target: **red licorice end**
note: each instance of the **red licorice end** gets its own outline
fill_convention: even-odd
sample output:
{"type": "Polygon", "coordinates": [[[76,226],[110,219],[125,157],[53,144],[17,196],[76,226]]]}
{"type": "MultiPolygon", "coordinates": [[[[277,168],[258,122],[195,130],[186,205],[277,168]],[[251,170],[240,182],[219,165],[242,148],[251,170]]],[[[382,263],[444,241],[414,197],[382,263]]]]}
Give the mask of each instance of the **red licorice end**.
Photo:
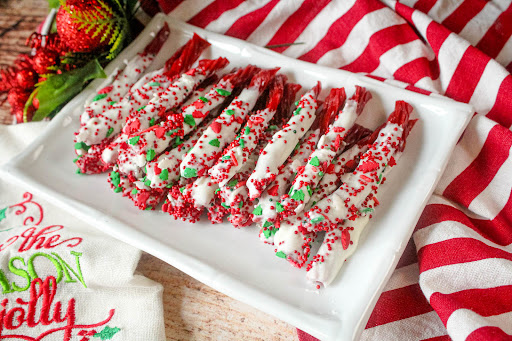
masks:
{"type": "Polygon", "coordinates": [[[150,54],[158,54],[161,48],[164,44],[168,37],[169,37],[170,31],[169,27],[167,23],[164,23],[164,25],[159,31],[156,35],[154,39],[146,46],[143,52],[143,55],[150,54]]]}
{"type": "Polygon", "coordinates": [[[164,70],[165,70],[164,74],[170,78],[179,75],[189,69],[192,65],[199,57],[206,48],[210,46],[208,42],[194,33],[194,36],[183,46],[179,49],[166,61],[164,70]]]}

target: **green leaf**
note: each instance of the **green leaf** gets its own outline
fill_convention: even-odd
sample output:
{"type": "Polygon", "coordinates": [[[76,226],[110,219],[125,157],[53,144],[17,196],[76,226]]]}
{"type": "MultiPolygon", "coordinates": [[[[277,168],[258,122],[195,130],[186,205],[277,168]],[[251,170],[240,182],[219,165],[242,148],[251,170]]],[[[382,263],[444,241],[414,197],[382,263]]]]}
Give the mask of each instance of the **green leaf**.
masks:
{"type": "Polygon", "coordinates": [[[51,9],[57,9],[60,5],[60,0],[48,0],[48,8],[51,9]]]}
{"type": "Polygon", "coordinates": [[[0,211],[0,221],[1,221],[6,218],[6,214],[5,213],[7,209],[7,207],[1,210],[0,211]]]}
{"type": "Polygon", "coordinates": [[[111,340],[115,334],[119,332],[121,329],[117,327],[112,328],[108,326],[104,326],[106,327],[100,332],[93,335],[94,338],[99,338],[102,340],[111,340]]]}
{"type": "Polygon", "coordinates": [[[33,117],[33,121],[40,121],[57,110],[79,93],[89,80],[97,78],[105,78],[106,75],[98,61],[94,59],[81,68],[59,74],[53,74],[48,77],[47,80],[41,83],[37,87],[37,93],[36,97],[39,101],[39,107],[33,117]]]}

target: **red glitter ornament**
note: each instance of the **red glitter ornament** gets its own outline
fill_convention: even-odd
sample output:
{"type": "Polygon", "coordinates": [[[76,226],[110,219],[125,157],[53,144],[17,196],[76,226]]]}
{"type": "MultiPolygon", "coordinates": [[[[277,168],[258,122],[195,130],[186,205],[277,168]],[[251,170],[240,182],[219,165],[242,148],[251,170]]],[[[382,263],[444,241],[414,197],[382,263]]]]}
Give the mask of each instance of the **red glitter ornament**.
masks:
{"type": "Polygon", "coordinates": [[[102,6],[97,1],[91,0],[67,0],[65,5],[59,8],[56,18],[57,30],[62,42],[73,52],[90,52],[101,49],[109,44],[110,31],[107,24],[102,27],[95,27],[93,22],[88,24],[83,22],[77,18],[85,17],[82,13],[87,13],[87,18],[108,19],[113,17],[113,12],[110,7],[108,17],[103,14],[107,12],[102,10],[102,6]]]}

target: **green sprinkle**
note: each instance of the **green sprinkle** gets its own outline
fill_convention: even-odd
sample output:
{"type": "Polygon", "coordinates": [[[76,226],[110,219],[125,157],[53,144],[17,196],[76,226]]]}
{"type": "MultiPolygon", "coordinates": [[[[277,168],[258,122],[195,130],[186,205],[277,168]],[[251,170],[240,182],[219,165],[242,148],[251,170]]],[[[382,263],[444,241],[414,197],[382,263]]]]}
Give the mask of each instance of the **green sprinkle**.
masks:
{"type": "Polygon", "coordinates": [[[140,138],[140,136],[137,136],[133,137],[128,140],[130,145],[135,145],[139,142],[140,138]]]}
{"type": "Polygon", "coordinates": [[[254,209],[252,213],[255,215],[262,215],[262,208],[260,204],[259,206],[258,206],[254,209]]]}
{"type": "Polygon", "coordinates": [[[165,134],[168,136],[171,136],[175,134],[176,133],[178,133],[180,129],[174,129],[169,131],[168,130],[165,134]]]}
{"type": "Polygon", "coordinates": [[[221,206],[222,206],[227,209],[231,208],[230,207],[230,206],[226,204],[223,202],[222,201],[221,206]]]}
{"type": "Polygon", "coordinates": [[[232,109],[228,109],[227,111],[226,109],[226,114],[229,115],[230,115],[230,116],[235,114],[235,111],[232,109]]]}
{"type": "Polygon", "coordinates": [[[166,168],[162,170],[159,176],[160,179],[164,181],[168,180],[168,169],[166,168]]]}
{"type": "Polygon", "coordinates": [[[294,148],[294,151],[298,150],[300,146],[300,142],[298,142],[294,148]]]}
{"type": "Polygon", "coordinates": [[[113,105],[117,103],[116,101],[112,101],[107,104],[112,105],[113,105]]]}
{"type": "Polygon", "coordinates": [[[221,189],[219,188],[215,190],[215,194],[221,191],[221,189]]]}
{"type": "Polygon", "coordinates": [[[217,90],[216,88],[216,92],[220,95],[223,96],[227,96],[231,95],[231,92],[223,89],[218,88],[217,90]]]}
{"type": "Polygon", "coordinates": [[[143,110],[146,106],[143,106],[141,107],[136,111],[140,111],[143,110]]]}
{"type": "Polygon", "coordinates": [[[299,107],[293,112],[294,116],[299,114],[302,108],[300,107],[299,107]]]}
{"type": "Polygon", "coordinates": [[[219,147],[220,145],[220,141],[217,139],[212,139],[214,140],[210,140],[209,143],[211,145],[215,147],[219,147]]]}
{"type": "Polygon", "coordinates": [[[82,174],[81,170],[79,169],[77,169],[76,172],[76,174],[82,174]]]}
{"type": "Polygon", "coordinates": [[[122,188],[118,187],[114,189],[114,192],[117,193],[122,192],[122,188]]]}
{"type": "Polygon", "coordinates": [[[245,141],[242,139],[240,139],[239,143],[242,149],[243,148],[245,147],[245,141]]]}
{"type": "Polygon", "coordinates": [[[362,214],[365,214],[373,212],[375,210],[372,208],[368,207],[360,210],[358,211],[362,214]]]}
{"type": "Polygon", "coordinates": [[[230,187],[233,187],[237,185],[239,181],[237,179],[233,179],[229,181],[227,185],[230,187]]]}
{"type": "Polygon", "coordinates": [[[188,168],[187,166],[184,171],[184,177],[187,178],[197,177],[197,170],[192,168],[188,168]]]}
{"type": "Polygon", "coordinates": [[[115,187],[119,187],[120,183],[120,176],[119,172],[115,171],[112,171],[110,174],[110,176],[112,183],[115,187]]]}
{"type": "Polygon", "coordinates": [[[270,227],[274,225],[270,222],[268,221],[267,221],[265,221],[265,224],[264,222],[263,227],[270,227]]]}
{"type": "Polygon", "coordinates": [[[109,137],[113,132],[114,131],[113,127],[110,127],[107,132],[106,137],[109,137]]]}
{"type": "Polygon", "coordinates": [[[293,190],[293,187],[291,187],[289,192],[288,193],[289,196],[291,196],[293,192],[294,188],[293,190]]]}
{"type": "Polygon", "coordinates": [[[312,191],[310,186],[308,185],[307,184],[306,188],[308,192],[309,196],[313,195],[312,194],[312,191]]]}
{"type": "Polygon", "coordinates": [[[249,135],[251,131],[250,128],[251,127],[245,127],[244,132],[245,135],[249,135]]]}
{"type": "Polygon", "coordinates": [[[150,161],[154,159],[156,155],[156,153],[154,149],[151,149],[147,151],[146,156],[146,161],[150,161]]]}
{"type": "Polygon", "coordinates": [[[75,158],[73,161],[73,163],[76,163],[77,162],[79,158],[75,158]]]}
{"type": "Polygon", "coordinates": [[[153,118],[151,118],[149,123],[151,127],[152,126],[155,124],[155,119],[153,118]]]}
{"type": "Polygon", "coordinates": [[[148,206],[143,210],[152,210],[152,206],[148,206]]]}
{"type": "Polygon", "coordinates": [[[276,255],[277,257],[285,259],[286,258],[286,254],[282,251],[280,251],[276,253],[276,255]]]}
{"type": "Polygon", "coordinates": [[[186,187],[187,186],[182,186],[184,187],[179,188],[179,190],[182,194],[183,193],[186,187]]]}
{"type": "Polygon", "coordinates": [[[277,202],[276,205],[276,211],[279,212],[283,212],[284,210],[284,209],[283,205],[279,202],[277,202]]]}
{"type": "Polygon", "coordinates": [[[174,146],[174,148],[182,144],[183,142],[183,141],[179,136],[177,137],[176,138],[174,144],[173,148],[174,146]]]}
{"type": "Polygon", "coordinates": [[[302,190],[298,190],[296,191],[295,191],[291,197],[292,199],[300,201],[303,201],[305,197],[304,192],[302,190]]]}
{"type": "Polygon", "coordinates": [[[320,171],[318,174],[319,177],[323,177],[324,173],[323,171],[320,171]]]}
{"type": "Polygon", "coordinates": [[[184,121],[185,123],[192,127],[194,127],[196,124],[195,120],[193,116],[189,114],[187,114],[186,116],[185,114],[184,121]]]}
{"type": "Polygon", "coordinates": [[[269,128],[271,130],[277,130],[278,128],[278,126],[276,125],[270,125],[269,128]]]}
{"type": "Polygon", "coordinates": [[[318,157],[314,156],[316,157],[313,157],[309,163],[310,164],[314,166],[318,166],[320,165],[318,157]]]}
{"type": "Polygon", "coordinates": [[[311,222],[311,223],[316,224],[324,220],[324,217],[323,216],[319,216],[317,217],[312,219],[311,222]]]}
{"type": "Polygon", "coordinates": [[[300,105],[299,104],[299,101],[297,101],[293,104],[296,106],[300,105]]]}
{"type": "Polygon", "coordinates": [[[171,183],[167,185],[166,184],[166,188],[170,188],[174,185],[171,183]]]}
{"type": "Polygon", "coordinates": [[[206,103],[210,102],[209,101],[208,99],[202,96],[198,98],[200,99],[200,100],[206,103]]]}
{"type": "Polygon", "coordinates": [[[95,102],[105,98],[109,95],[107,94],[99,94],[95,96],[92,100],[92,102],[95,102]]]}
{"type": "Polygon", "coordinates": [[[152,87],[155,86],[157,87],[161,85],[159,82],[151,82],[147,84],[152,87]]]}
{"type": "Polygon", "coordinates": [[[231,159],[231,156],[229,155],[225,155],[220,159],[223,160],[227,160],[231,159]]]}
{"type": "Polygon", "coordinates": [[[267,229],[262,231],[264,232],[263,233],[266,239],[268,239],[271,235],[271,230],[267,229]]]}
{"type": "Polygon", "coordinates": [[[133,188],[131,192],[131,194],[135,195],[136,193],[137,195],[138,189],[137,188],[133,188]]]}
{"type": "Polygon", "coordinates": [[[151,183],[151,180],[147,179],[144,183],[145,186],[150,187],[151,183]]]}
{"type": "Polygon", "coordinates": [[[90,145],[89,147],[85,142],[79,142],[75,143],[75,149],[82,149],[86,151],[88,151],[90,149],[90,145]]]}
{"type": "Polygon", "coordinates": [[[243,204],[243,201],[240,201],[238,205],[239,208],[242,208],[243,204]]]}

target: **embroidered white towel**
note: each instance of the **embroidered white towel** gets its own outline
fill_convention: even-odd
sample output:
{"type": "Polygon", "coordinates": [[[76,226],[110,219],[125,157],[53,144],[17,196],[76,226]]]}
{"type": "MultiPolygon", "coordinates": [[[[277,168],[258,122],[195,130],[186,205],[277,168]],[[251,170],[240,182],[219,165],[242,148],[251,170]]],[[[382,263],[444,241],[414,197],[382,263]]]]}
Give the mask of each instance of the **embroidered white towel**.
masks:
{"type": "MultiPolygon", "coordinates": [[[[24,188],[0,178],[0,282],[2,293],[0,301],[0,338],[19,340],[66,341],[70,340],[85,341],[111,340],[116,341],[156,341],[165,340],[162,299],[162,286],[140,275],[133,275],[142,251],[105,235],[93,227],[63,211],[24,188]]],[[[46,122],[9,126],[0,126],[0,166],[23,149],[47,126],[46,122]]]]}

